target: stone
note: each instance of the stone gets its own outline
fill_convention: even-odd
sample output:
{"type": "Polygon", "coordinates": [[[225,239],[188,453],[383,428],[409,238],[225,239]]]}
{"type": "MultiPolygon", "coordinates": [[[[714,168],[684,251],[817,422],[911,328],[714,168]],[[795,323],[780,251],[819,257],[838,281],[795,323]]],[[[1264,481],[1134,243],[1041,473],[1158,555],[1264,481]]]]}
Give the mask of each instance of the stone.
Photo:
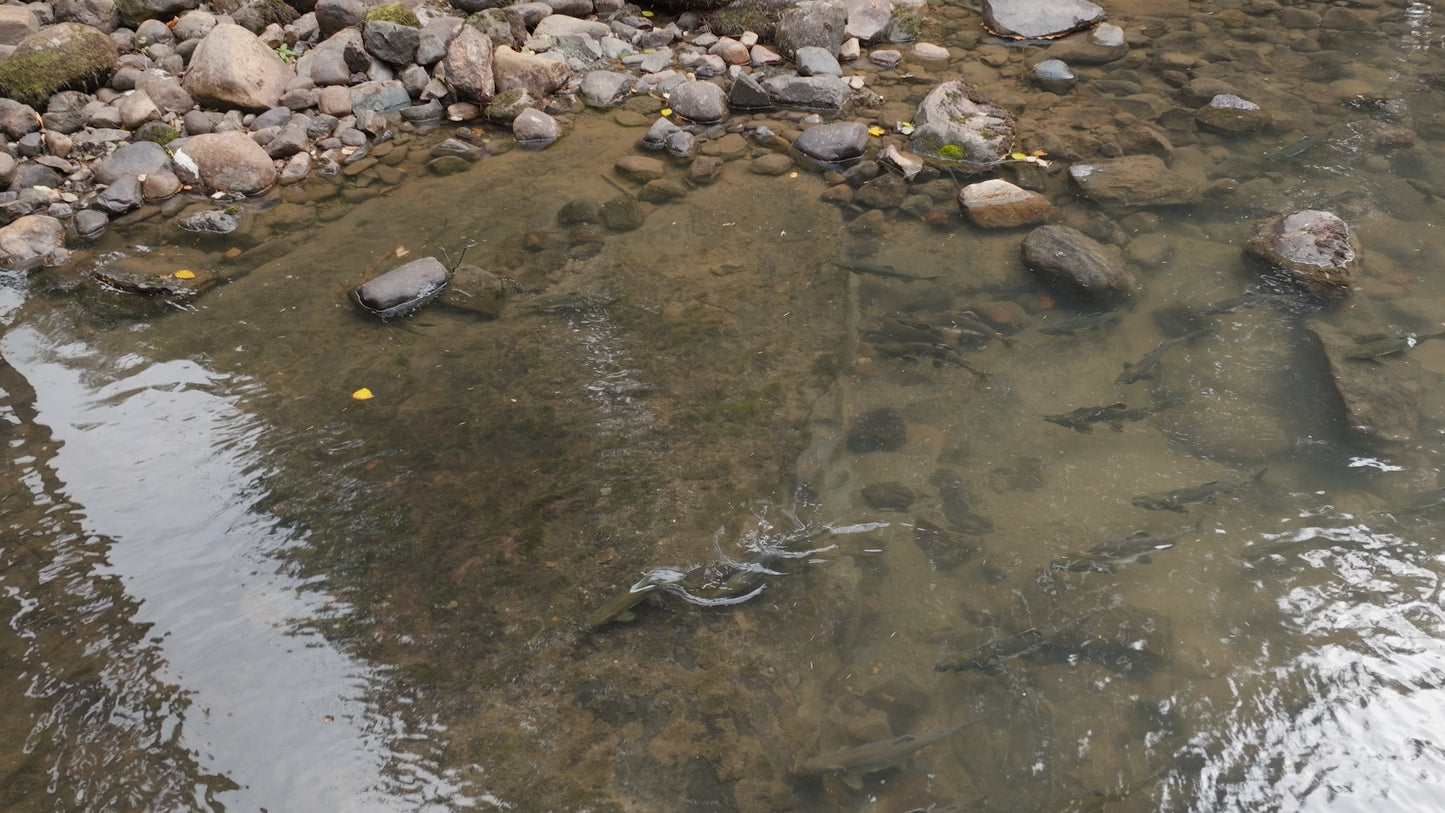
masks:
{"type": "Polygon", "coordinates": [[[146,174],[141,182],[143,196],[146,201],[156,201],[168,199],[180,191],[182,185],[180,180],[173,172],[166,170],[146,174]]]}
{"type": "Polygon", "coordinates": [[[352,113],[351,98],[351,91],[347,86],[338,84],[322,88],[318,100],[318,109],[323,113],[334,116],[341,117],[352,113]]]}
{"type": "Polygon", "coordinates": [[[826,112],[838,112],[852,98],[852,90],[841,77],[826,76],[801,77],[785,75],[775,75],[763,80],[762,84],[775,104],[789,107],[826,112]]]}
{"type": "Polygon", "coordinates": [[[659,151],[666,148],[668,136],[681,131],[681,127],[665,117],[658,117],[639,141],[639,146],[650,150],[659,151]]]}
{"type": "Polygon", "coordinates": [[[635,181],[645,182],[661,178],[666,174],[666,165],[660,160],[646,156],[628,155],[617,160],[614,167],[618,174],[635,181]]]}
{"type": "Polygon", "coordinates": [[[450,278],[449,270],[435,257],[426,257],[403,264],[368,281],[352,291],[352,299],[362,309],[383,319],[405,316],[416,311],[442,294],[450,278]]]}
{"type": "Polygon", "coordinates": [[[500,94],[512,89],[523,89],[535,99],[545,98],[564,86],[571,79],[573,72],[566,62],[543,55],[520,53],[505,45],[500,45],[494,50],[492,63],[496,93],[500,94]]]}
{"type": "Polygon", "coordinates": [[[846,36],[845,32],[849,9],[842,0],[802,0],[795,5],[783,11],[776,25],[774,41],[779,51],[788,58],[795,58],[798,48],[815,46],[823,49],[830,54],[837,54],[846,36]]]}
{"type": "Polygon", "coordinates": [[[411,104],[411,99],[401,80],[394,80],[365,82],[354,86],[350,89],[350,104],[352,112],[369,111],[380,113],[387,113],[401,110],[411,104]]]}
{"type": "Polygon", "coordinates": [[[474,265],[464,263],[457,266],[439,301],[451,308],[471,311],[487,318],[496,318],[501,314],[510,296],[513,285],[506,279],[474,265]]]}
{"type": "Polygon", "coordinates": [[[96,183],[107,185],[113,184],[123,177],[128,176],[134,177],[162,171],[169,171],[172,166],[171,157],[161,145],[148,141],[138,141],[123,145],[110,155],[94,163],[91,168],[96,183]]]}
{"type": "Polygon", "coordinates": [[[858,204],[876,209],[896,208],[902,204],[908,190],[907,182],[900,174],[884,173],[864,183],[858,188],[854,199],[858,204]]]}
{"type": "Polygon", "coordinates": [[[177,226],[185,231],[202,234],[217,235],[225,235],[234,232],[240,225],[240,217],[219,209],[205,208],[198,211],[194,211],[184,214],[175,221],[177,226]]]}
{"type": "Polygon", "coordinates": [[[1328,361],[1331,378],[1342,399],[1351,431],[1369,440],[1390,443],[1408,443],[1418,438],[1422,389],[1418,368],[1406,355],[1386,356],[1376,360],[1351,359],[1347,354],[1358,345],[1358,340],[1342,330],[1319,319],[1305,321],[1306,328],[1318,339],[1322,352],[1328,361]]]}
{"type": "Polygon", "coordinates": [[[600,70],[587,72],[583,77],[580,88],[580,93],[585,104],[589,106],[603,108],[618,106],[629,97],[636,80],[630,74],[600,70]]]}
{"type": "Polygon", "coordinates": [[[664,146],[668,153],[675,158],[686,160],[692,158],[696,150],[697,144],[697,139],[691,132],[684,130],[679,130],[670,134],[666,137],[664,146]]]}
{"type": "Polygon", "coordinates": [[[668,98],[668,103],[677,115],[690,121],[705,124],[721,121],[727,114],[728,108],[725,92],[720,86],[711,82],[693,81],[681,83],[672,90],[668,98]]]}
{"type": "Polygon", "coordinates": [[[949,53],[947,49],[943,47],[932,43],[922,42],[914,43],[913,49],[913,53],[916,58],[925,61],[942,61],[949,58],[949,53]]]}
{"type": "Polygon", "coordinates": [[[964,186],[957,195],[961,209],[971,222],[982,228],[1010,228],[1041,223],[1047,220],[1052,210],[1050,202],[1038,193],[1023,189],[1002,179],[993,179],[964,186]]]}
{"type": "Polygon", "coordinates": [[[126,175],[117,179],[114,183],[102,190],[93,203],[94,207],[113,215],[118,215],[139,208],[144,200],[140,182],[137,176],[126,175]]]}
{"type": "Polygon", "coordinates": [[[987,165],[1003,160],[1011,151],[1014,129],[1012,115],[989,102],[981,92],[965,82],[954,80],[941,84],[928,93],[913,117],[915,128],[908,147],[916,154],[964,165],[987,165]]]}
{"type": "Polygon", "coordinates": [[[1077,76],[1064,61],[1057,59],[1049,59],[1041,62],[1035,66],[1031,74],[1035,83],[1048,92],[1061,94],[1070,91],[1077,82],[1077,76]]]}
{"type": "Polygon", "coordinates": [[[367,52],[376,58],[393,65],[407,65],[415,60],[419,44],[420,32],[417,27],[387,20],[376,20],[366,23],[362,30],[362,36],[367,52]]]}
{"type": "Polygon", "coordinates": [[[1337,300],[1349,296],[1356,280],[1361,254],[1358,240],[1343,220],[1333,213],[1319,210],[1302,210],[1267,219],[1256,225],[1244,249],[1244,254],[1258,263],[1266,280],[1280,287],[1303,290],[1319,300],[1337,300]]]}
{"type": "Polygon", "coordinates": [[[727,102],[730,109],[739,110],[760,110],[772,107],[772,100],[770,94],[755,78],[748,74],[738,72],[733,78],[728,88],[727,102]]]}
{"type": "Polygon", "coordinates": [[[256,194],[272,186],[276,179],[276,171],[270,156],[245,132],[230,131],[200,135],[189,138],[174,154],[174,162],[179,177],[187,183],[200,184],[210,191],[221,191],[244,195],[256,194]]]}
{"type": "Polygon", "coordinates": [[[29,34],[39,29],[40,23],[34,12],[22,5],[6,5],[0,7],[0,45],[17,45],[29,34]]]}
{"type": "Polygon", "coordinates": [[[749,167],[751,173],[767,176],[779,176],[785,174],[793,169],[794,163],[791,157],[783,153],[768,153],[753,160],[749,167]]]}
{"type": "Polygon", "coordinates": [[[903,511],[908,509],[916,499],[915,493],[905,485],[896,481],[889,481],[880,483],[874,483],[862,488],[861,495],[865,503],[875,510],[886,510],[903,511]]]}
{"type": "Polygon", "coordinates": [[[553,117],[541,111],[527,107],[512,120],[513,134],[518,143],[528,147],[539,148],[549,145],[557,140],[562,134],[561,124],[553,117]]]}
{"type": "Polygon", "coordinates": [[[550,14],[542,19],[536,26],[533,32],[536,36],[560,39],[570,36],[578,36],[599,40],[611,33],[610,27],[605,23],[595,20],[586,20],[562,14],[550,14]]]}
{"type": "Polygon", "coordinates": [[[1233,94],[1221,94],[1213,97],[1209,103],[1195,112],[1195,120],[1202,128],[1225,134],[1243,134],[1255,132],[1268,124],[1271,120],[1271,116],[1257,105],[1233,94]]]}
{"type": "Polygon", "coordinates": [[[109,222],[108,216],[104,213],[96,210],[86,209],[75,213],[72,222],[78,236],[89,239],[98,236],[103,233],[109,222]]]}
{"type": "Polygon", "coordinates": [[[834,54],[822,48],[815,46],[805,46],[798,49],[794,57],[797,73],[801,76],[825,75],[830,76],[842,76],[842,69],[838,60],[834,54]]]}
{"type": "Polygon", "coordinates": [[[906,422],[900,410],[889,407],[880,407],[862,413],[854,419],[849,429],[846,441],[846,448],[850,453],[861,454],[882,451],[900,451],[907,443],[907,431],[906,422]]]}
{"type": "Polygon", "coordinates": [[[855,38],[862,42],[875,42],[884,36],[893,17],[893,3],[889,0],[848,0],[846,4],[848,12],[844,31],[846,37],[855,38]]]}
{"type": "Polygon", "coordinates": [[[137,129],[146,122],[160,118],[161,112],[145,91],[131,91],[116,100],[115,105],[121,116],[122,126],[127,129],[133,130],[137,129]]]}
{"type": "Polygon", "coordinates": [[[644,224],[646,217],[646,211],[638,200],[630,196],[623,195],[612,199],[602,204],[599,210],[600,222],[609,230],[622,232],[635,230],[644,224]]]}
{"type": "Polygon", "coordinates": [[[185,91],[180,79],[158,70],[147,70],[136,79],[135,90],[144,92],[160,110],[165,112],[186,113],[194,107],[195,102],[189,93],[185,91]]]}
{"type": "Polygon", "coordinates": [[[265,110],[279,105],[281,95],[295,75],[290,67],[256,36],[242,27],[232,24],[219,24],[197,45],[182,83],[184,89],[202,106],[252,110],[265,110]]]}
{"type": "Polygon", "coordinates": [[[1086,197],[1105,207],[1125,209],[1192,204],[1199,199],[1200,192],[1198,188],[1167,168],[1161,159],[1153,155],[1134,155],[1097,163],[1075,164],[1069,167],[1070,178],[1086,197]]]}
{"type": "Polygon", "coordinates": [[[0,132],[12,139],[19,139],[42,128],[42,120],[31,106],[9,99],[0,99],[0,132]]]}
{"type": "Polygon", "coordinates": [[[867,125],[857,120],[816,125],[805,130],[796,138],[791,147],[793,152],[802,156],[810,166],[839,169],[855,164],[862,159],[870,138],[867,125]]]}
{"type": "Polygon", "coordinates": [[[9,270],[26,270],[50,263],[59,258],[63,248],[65,228],[61,221],[46,215],[24,215],[0,229],[0,267],[9,270]]]}
{"type": "Polygon", "coordinates": [[[459,100],[486,105],[495,93],[495,82],[492,66],[493,47],[490,38],[469,26],[463,26],[448,45],[443,63],[447,81],[459,100]]]}
{"type": "Polygon", "coordinates": [[[1104,19],[1104,8],[1087,0],[982,0],[982,11],[984,23],[987,29],[998,36],[1015,39],[1052,38],[1090,26],[1104,19]]]}
{"type": "Polygon", "coordinates": [[[1046,225],[1035,228],[1020,244],[1024,265],[1043,280],[1089,302],[1111,303],[1131,296],[1138,283],[1124,267],[1118,250],[1101,244],[1076,229],[1059,225],[1046,225]]]}
{"type": "Polygon", "coordinates": [[[73,22],[63,22],[42,28],[26,36],[0,64],[0,94],[23,103],[41,106],[54,94],[64,90],[92,91],[111,76],[118,63],[118,51],[112,39],[97,28],[73,22]]]}
{"type": "Polygon", "coordinates": [[[434,65],[445,57],[447,44],[455,35],[464,23],[460,19],[449,16],[440,16],[427,21],[418,32],[418,44],[415,58],[417,64],[424,66],[434,65]]]}
{"type": "Polygon", "coordinates": [[[143,21],[150,19],[170,19],[186,11],[197,8],[201,4],[199,0],[116,0],[115,4],[122,23],[133,28],[143,21]]]}
{"type": "Polygon", "coordinates": [[[346,28],[359,28],[370,4],[362,0],[317,0],[313,9],[322,37],[329,38],[346,28]]]}

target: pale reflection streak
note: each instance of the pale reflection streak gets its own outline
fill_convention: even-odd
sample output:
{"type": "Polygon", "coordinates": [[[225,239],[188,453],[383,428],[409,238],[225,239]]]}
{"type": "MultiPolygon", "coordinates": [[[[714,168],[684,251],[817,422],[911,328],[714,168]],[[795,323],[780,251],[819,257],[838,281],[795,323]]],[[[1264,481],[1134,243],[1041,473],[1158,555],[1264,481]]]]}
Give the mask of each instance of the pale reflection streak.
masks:
{"type": "MultiPolygon", "coordinates": [[[[137,357],[108,361],[82,345],[53,348],[36,328],[13,329],[4,339],[3,352],[36,389],[35,414],[60,445],[49,464],[66,498],[83,507],[76,514],[85,531],[104,537],[91,578],[113,577],[128,603],[119,620],[148,632],[155,651],[150,674],[102,676],[100,683],[119,701],[121,715],[145,709],[155,684],[180,687],[167,727],[205,773],[220,775],[218,801],[238,809],[382,811],[419,810],[438,800],[455,810],[474,806],[458,779],[432,773],[404,741],[427,738],[406,720],[387,717],[366,700],[385,690],[385,676],[349,657],[317,633],[299,628],[296,621],[335,611],[297,581],[278,574],[271,552],[304,541],[292,538],[270,517],[250,512],[258,463],[254,445],[266,428],[234,407],[243,385],[189,360],[149,363],[137,357]]],[[[95,723],[91,710],[54,704],[47,730],[64,739],[95,723]]],[[[98,764],[70,766],[70,770],[108,770],[98,764]]]]}
{"type": "Polygon", "coordinates": [[[1445,790],[1445,663],[1440,586],[1445,557],[1426,552],[1394,535],[1356,525],[1343,528],[1307,528],[1273,540],[1298,543],[1314,540],[1317,545],[1291,551],[1303,565],[1279,585],[1277,605],[1283,630],[1262,630],[1260,640],[1241,644],[1258,646],[1255,662],[1232,675],[1233,708],[1219,710],[1216,727],[1195,737],[1190,749],[1204,758],[1191,810],[1357,811],[1434,809],[1445,790]]]}

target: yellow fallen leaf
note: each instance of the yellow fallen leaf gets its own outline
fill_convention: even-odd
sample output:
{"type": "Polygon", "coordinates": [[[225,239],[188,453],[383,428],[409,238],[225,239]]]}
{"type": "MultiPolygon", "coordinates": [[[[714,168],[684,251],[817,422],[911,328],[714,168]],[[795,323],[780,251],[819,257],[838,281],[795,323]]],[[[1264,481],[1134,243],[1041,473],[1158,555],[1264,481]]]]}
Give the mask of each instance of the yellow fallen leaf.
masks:
{"type": "Polygon", "coordinates": [[[405,257],[410,253],[408,249],[406,249],[404,245],[397,245],[393,252],[394,256],[399,259],[405,257]]]}
{"type": "Polygon", "coordinates": [[[664,117],[670,116],[673,112],[671,108],[665,107],[660,110],[660,115],[664,117]]]}
{"type": "Polygon", "coordinates": [[[195,273],[187,269],[180,269],[175,272],[174,275],[177,279],[186,280],[190,280],[195,279],[195,273]]]}
{"type": "Polygon", "coordinates": [[[358,400],[366,400],[371,399],[375,396],[370,389],[363,387],[352,393],[352,398],[358,400]]]}
{"type": "Polygon", "coordinates": [[[654,16],[654,12],[648,10],[644,10],[640,13],[645,17],[650,17],[654,16]]]}
{"type": "Polygon", "coordinates": [[[868,127],[868,132],[870,136],[877,137],[884,135],[886,131],[882,127],[875,125],[868,127]]]}
{"type": "Polygon", "coordinates": [[[1021,152],[1013,152],[1010,156],[1013,160],[1018,161],[1022,161],[1027,160],[1028,156],[1021,152]]]}

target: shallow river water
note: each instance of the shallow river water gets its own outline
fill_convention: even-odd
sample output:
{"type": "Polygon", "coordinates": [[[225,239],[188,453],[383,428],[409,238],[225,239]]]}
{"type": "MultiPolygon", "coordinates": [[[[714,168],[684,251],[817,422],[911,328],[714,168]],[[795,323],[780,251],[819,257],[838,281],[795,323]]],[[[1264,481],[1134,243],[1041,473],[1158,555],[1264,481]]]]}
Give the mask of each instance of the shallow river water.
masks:
{"type": "MultiPolygon", "coordinates": [[[[908,62],[870,87],[906,111],[938,80],[962,75],[1019,109],[1024,146],[1079,151],[1027,179],[1057,203],[1056,218],[1121,244],[1143,283],[1134,305],[1098,329],[1039,331],[1090,311],[1040,288],[1018,260],[1019,234],[823,203],[824,177],[807,169],[769,178],[748,169],[767,147],[714,135],[703,148],[728,160],[716,181],[654,208],[633,232],[558,227],[563,202],[604,202],[636,188],[611,170],[643,132],[608,112],[588,111],[546,153],[500,152],[451,177],[428,176],[421,162],[449,129],[397,136],[394,187],[376,178],[313,179],[276,207],[250,206],[244,242],[194,244],[158,215],[136,217],[87,251],[151,256],[160,272],[193,265],[226,281],[189,302],[134,302],[45,270],[4,278],[0,424],[6,443],[0,583],[0,808],[16,811],[391,811],[1434,810],[1445,788],[1445,566],[1439,474],[1445,442],[1445,341],[1359,364],[1407,382],[1408,429],[1383,442],[1353,429],[1311,324],[1355,338],[1441,330],[1445,133],[1441,47],[1430,3],[1135,3],[1110,6],[1133,46],[1124,62],[1085,67],[1072,95],[1044,95],[1022,78],[1043,48],[982,41],[946,64],[908,62]],[[1139,214],[1095,211],[1068,191],[1064,163],[1116,153],[1118,132],[1141,120],[1179,123],[1168,73],[1186,61],[1276,114],[1275,125],[1245,137],[1171,130],[1173,168],[1208,190],[1197,205],[1139,214]],[[1239,249],[1256,219],[1312,205],[1340,213],[1365,246],[1361,288],[1345,303],[1316,309],[1296,301],[1199,314],[1260,284],[1239,249]],[[356,311],[345,293],[403,256],[470,262],[518,282],[498,319],[441,304],[385,324],[356,311]],[[1007,342],[984,336],[929,358],[894,357],[876,336],[896,319],[936,324],[965,308],[1017,318],[1007,342]],[[864,743],[950,734],[868,774],[813,775],[813,757],[864,743]],[[691,595],[750,599],[705,607],[659,588],[617,620],[587,619],[655,568],[682,570],[691,595]],[[1043,417],[1117,402],[1128,414],[1077,432],[1043,417]],[[1138,382],[1124,374],[1162,340],[1202,328],[1138,382]],[[1127,562],[1069,556],[1119,538],[1151,549],[1127,562]],[[1209,483],[1208,497],[1160,511],[1138,497],[1209,483]],[[929,280],[854,273],[835,262],[846,253],[929,280]],[[703,592],[746,561],[747,590],[703,592]]],[[[921,38],[956,47],[979,41],[975,11],[927,8],[921,38]]],[[[799,116],[777,113],[744,122],[788,130],[799,116]]],[[[945,174],[930,187],[946,205],[959,183],[945,174]]]]}

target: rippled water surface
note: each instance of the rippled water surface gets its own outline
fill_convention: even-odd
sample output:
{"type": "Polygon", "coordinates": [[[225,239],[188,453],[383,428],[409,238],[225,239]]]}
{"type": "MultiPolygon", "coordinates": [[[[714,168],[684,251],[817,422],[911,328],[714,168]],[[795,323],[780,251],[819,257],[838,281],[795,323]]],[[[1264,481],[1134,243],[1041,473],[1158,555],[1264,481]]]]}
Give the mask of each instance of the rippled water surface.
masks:
{"type": "MultiPolygon", "coordinates": [[[[225,282],[188,303],[134,302],[50,270],[0,279],[0,431],[6,439],[0,653],[0,808],[17,811],[306,810],[405,811],[1432,810],[1445,787],[1441,478],[1445,341],[1353,365],[1404,385],[1405,432],[1384,442],[1353,428],[1312,327],[1356,339],[1440,329],[1443,188],[1440,37],[1430,3],[1113,5],[1133,47],[1125,61],[1088,67],[1071,95],[1044,95],[1022,78],[1044,46],[1005,47],[986,38],[945,65],[912,62],[869,81],[903,116],[936,81],[962,75],[1019,110],[1024,147],[1047,145],[1056,165],[1022,179],[1054,199],[1057,219],[1120,245],[1143,283],[1136,304],[1108,326],[1059,335],[1038,330],[1090,311],[1038,287],[1018,260],[1019,234],[824,203],[825,178],[807,170],[771,178],[748,171],[765,146],[715,136],[703,148],[727,160],[717,180],[653,207],[633,232],[556,225],[563,202],[606,202],[636,188],[611,170],[642,132],[609,112],[585,112],[548,152],[493,154],[458,176],[428,176],[421,162],[446,130],[397,137],[399,186],[374,178],[311,181],[279,206],[246,209],[253,226],[238,244],[188,244],[157,215],[116,228],[94,249],[215,271],[225,282]],[[1288,302],[1201,316],[1198,309],[1258,288],[1239,248],[1257,218],[1311,205],[1339,212],[1365,246],[1361,288],[1345,303],[1321,309],[1288,302]],[[1098,211],[1067,190],[1064,164],[1116,154],[1121,132],[1143,119],[1167,134],[1173,169],[1205,189],[1197,205],[1145,213],[1098,211]],[[517,282],[498,319],[444,303],[386,324],[356,312],[345,292],[406,256],[472,263],[517,282]],[[1190,60],[1189,76],[1222,79],[1276,115],[1263,132],[1230,138],[1180,126],[1169,70],[1190,60]],[[898,356],[886,332],[970,309],[1017,321],[1007,334],[898,356]],[[840,748],[961,729],[864,775],[814,776],[808,767],[855,759],[840,748]],[[682,576],[618,616],[593,614],[644,576],[682,576]],[[1043,417],[1122,402],[1128,416],[1078,432],[1043,417]],[[1116,384],[1161,340],[1202,328],[1142,380],[1116,384]],[[1213,493],[1166,511],[1134,498],[1209,483],[1213,493]],[[840,253],[931,280],[849,272],[840,253]],[[1087,552],[1110,539],[1143,548],[1110,560],[1087,552]],[[882,483],[912,494],[879,503],[882,483]]],[[[953,46],[977,40],[978,15],[963,7],[926,11],[923,38],[953,46]]],[[[947,209],[960,180],[945,175],[916,189],[947,209]]],[[[759,117],[784,132],[798,116],[759,117]]]]}

